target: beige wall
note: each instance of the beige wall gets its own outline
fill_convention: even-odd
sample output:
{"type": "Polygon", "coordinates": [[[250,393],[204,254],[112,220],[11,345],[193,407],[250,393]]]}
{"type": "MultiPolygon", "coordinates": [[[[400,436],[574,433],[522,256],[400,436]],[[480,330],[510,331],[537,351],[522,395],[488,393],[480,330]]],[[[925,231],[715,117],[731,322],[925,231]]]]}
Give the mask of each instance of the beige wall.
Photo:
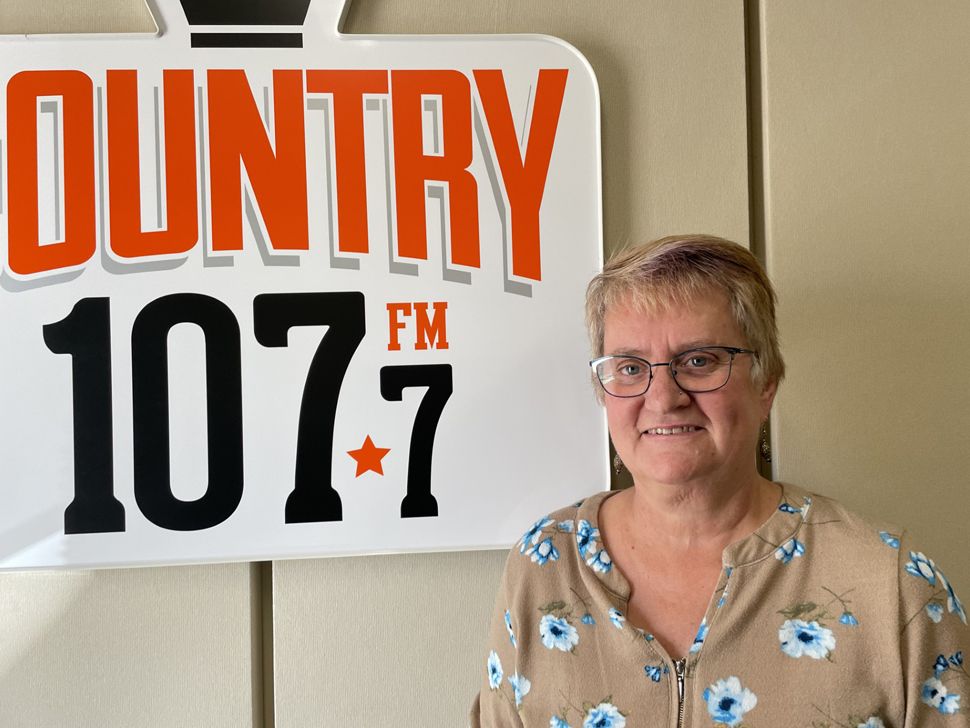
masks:
{"type": "MultiPolygon", "coordinates": [[[[970,593],[970,559],[959,537],[969,511],[960,476],[969,469],[970,396],[960,371],[970,350],[970,247],[964,239],[970,186],[965,42],[970,16],[963,3],[937,4],[931,14],[905,2],[750,2],[747,29],[742,1],[619,0],[609,3],[494,0],[464,3],[423,0],[357,0],[347,17],[346,32],[542,32],[566,38],[588,57],[599,78],[603,101],[605,238],[608,246],[678,231],[709,231],[744,241],[753,238],[780,290],[783,341],[790,370],[773,419],[777,475],[840,498],[861,510],[909,524],[965,593],[970,593]],[[754,82],[749,114],[745,75],[754,82]],[[751,121],[753,145],[749,151],[746,123],[751,121]]],[[[340,725],[463,726],[463,714],[479,679],[486,622],[504,555],[496,552],[280,562],[260,567],[241,565],[0,576],[0,665],[0,723],[27,726],[263,726],[261,697],[266,694],[280,728],[340,725]]],[[[134,0],[6,1],[0,4],[0,33],[55,30],[147,30],[150,23],[134,0]]]]}
{"type": "Polygon", "coordinates": [[[970,5],[956,1],[921,6],[910,3],[772,0],[761,3],[761,124],[764,154],[764,242],[769,270],[781,294],[781,327],[790,376],[778,395],[773,422],[778,476],[833,494],[852,507],[908,526],[926,552],[938,559],[959,593],[970,594],[970,555],[964,541],[970,509],[970,215],[970,45],[970,5]]]}

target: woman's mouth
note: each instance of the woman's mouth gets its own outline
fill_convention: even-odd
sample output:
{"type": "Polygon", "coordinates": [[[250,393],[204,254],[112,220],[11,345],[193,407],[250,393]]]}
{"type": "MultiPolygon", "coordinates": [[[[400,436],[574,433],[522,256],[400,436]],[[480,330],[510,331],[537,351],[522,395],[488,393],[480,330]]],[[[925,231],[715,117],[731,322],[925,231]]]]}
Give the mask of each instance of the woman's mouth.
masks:
{"type": "Polygon", "coordinates": [[[662,427],[651,428],[646,430],[644,434],[653,435],[673,435],[682,434],[699,431],[703,428],[688,425],[686,426],[662,427]]]}

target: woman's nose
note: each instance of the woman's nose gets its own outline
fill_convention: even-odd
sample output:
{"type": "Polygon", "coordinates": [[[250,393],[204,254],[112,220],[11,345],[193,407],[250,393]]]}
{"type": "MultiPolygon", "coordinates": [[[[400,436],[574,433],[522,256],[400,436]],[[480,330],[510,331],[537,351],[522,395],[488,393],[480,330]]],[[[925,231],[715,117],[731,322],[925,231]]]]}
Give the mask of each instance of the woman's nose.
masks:
{"type": "Polygon", "coordinates": [[[685,395],[676,382],[669,365],[668,364],[653,365],[651,383],[645,395],[645,399],[653,399],[657,405],[663,408],[671,408],[683,404],[685,395]]]}

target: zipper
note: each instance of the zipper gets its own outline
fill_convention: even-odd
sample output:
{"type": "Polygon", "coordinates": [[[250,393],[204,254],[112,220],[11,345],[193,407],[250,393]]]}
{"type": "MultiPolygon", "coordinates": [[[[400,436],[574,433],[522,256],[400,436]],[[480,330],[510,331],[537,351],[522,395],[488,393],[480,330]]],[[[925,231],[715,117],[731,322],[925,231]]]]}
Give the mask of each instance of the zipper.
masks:
{"type": "Polygon", "coordinates": [[[677,728],[682,728],[683,724],[685,707],[685,685],[686,667],[687,657],[674,661],[674,668],[677,681],[678,703],[678,707],[677,728]]]}

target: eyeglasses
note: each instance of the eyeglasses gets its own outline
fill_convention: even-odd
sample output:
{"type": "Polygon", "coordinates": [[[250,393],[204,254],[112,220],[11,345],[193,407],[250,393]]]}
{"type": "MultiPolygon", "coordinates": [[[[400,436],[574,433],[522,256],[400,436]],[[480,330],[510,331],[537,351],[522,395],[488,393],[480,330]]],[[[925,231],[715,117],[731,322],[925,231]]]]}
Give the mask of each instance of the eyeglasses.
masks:
{"type": "Polygon", "coordinates": [[[590,362],[590,366],[606,393],[612,396],[625,398],[643,395],[649,388],[654,376],[654,367],[667,366],[678,388],[687,393],[702,393],[714,391],[725,386],[729,380],[735,356],[743,354],[757,354],[752,350],[734,347],[713,346],[691,349],[677,354],[668,362],[652,363],[642,358],[630,355],[612,355],[601,357],[590,362]]]}

